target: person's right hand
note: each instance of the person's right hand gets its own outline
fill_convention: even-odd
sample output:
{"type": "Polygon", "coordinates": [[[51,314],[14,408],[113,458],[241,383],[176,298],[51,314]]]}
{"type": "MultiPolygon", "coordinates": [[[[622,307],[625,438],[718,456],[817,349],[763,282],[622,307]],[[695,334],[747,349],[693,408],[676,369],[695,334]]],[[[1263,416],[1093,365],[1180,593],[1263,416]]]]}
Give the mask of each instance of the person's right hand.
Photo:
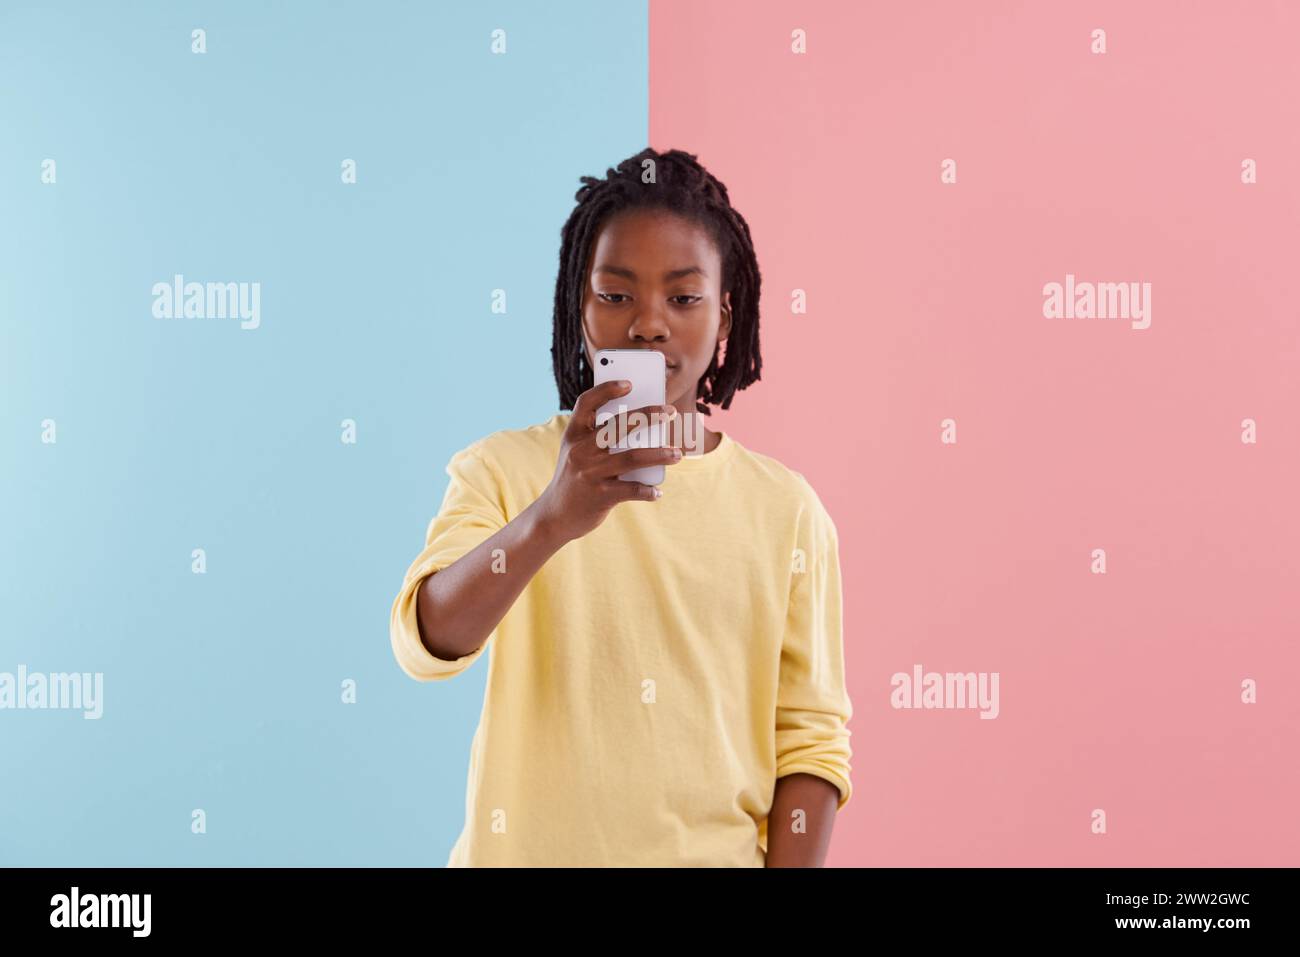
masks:
{"type": "MultiPolygon", "coordinates": [[[[566,541],[582,537],[600,525],[613,507],[620,502],[632,500],[657,501],[661,494],[656,486],[618,479],[619,475],[641,467],[673,464],[681,459],[681,450],[670,446],[659,448],[635,448],[611,454],[608,448],[598,444],[598,437],[604,425],[596,426],[596,412],[605,403],[631,390],[617,381],[608,381],[595,386],[579,395],[562,440],[554,477],[537,501],[549,525],[566,541]]],[[[615,437],[628,433],[627,418],[638,411],[654,423],[653,413],[671,417],[677,411],[672,405],[651,405],[613,415],[609,423],[615,437]]]]}

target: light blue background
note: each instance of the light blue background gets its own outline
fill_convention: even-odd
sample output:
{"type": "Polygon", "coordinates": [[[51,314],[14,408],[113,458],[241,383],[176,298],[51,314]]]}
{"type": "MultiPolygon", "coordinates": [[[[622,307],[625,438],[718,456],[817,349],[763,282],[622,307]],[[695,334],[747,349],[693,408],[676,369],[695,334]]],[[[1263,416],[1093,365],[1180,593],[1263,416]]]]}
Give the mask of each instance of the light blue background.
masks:
{"type": "Polygon", "coordinates": [[[0,10],[0,342],[3,350],[0,670],[104,672],[104,717],[93,722],[76,711],[0,711],[0,865],[442,865],[463,823],[468,749],[481,706],[487,659],[452,682],[420,684],[399,671],[389,646],[389,608],[444,493],[449,454],[489,431],[539,422],[558,410],[548,350],[560,231],[582,174],[596,174],[647,145],[647,12],[645,2],[353,3],[4,3],[0,10]],[[190,281],[261,282],[261,328],[243,331],[235,319],[153,319],[151,286],[178,273],[190,281]],[[508,315],[490,312],[492,289],[508,290],[508,315]],[[340,183],[342,159],[358,161],[358,184],[340,183]],[[191,549],[207,549],[207,574],[191,574],[191,549]],[[505,28],[509,52],[491,55],[490,32],[505,28]],[[357,445],[340,442],[342,419],[357,420],[357,445]],[[40,183],[43,159],[57,160],[57,185],[40,183]],[[44,418],[57,420],[57,445],[39,441],[44,418]],[[358,704],[340,703],[342,681],[357,680],[358,704]],[[191,53],[193,28],[207,29],[207,54],[191,53]],[[191,834],[192,809],[207,811],[207,834],[191,834]]]}

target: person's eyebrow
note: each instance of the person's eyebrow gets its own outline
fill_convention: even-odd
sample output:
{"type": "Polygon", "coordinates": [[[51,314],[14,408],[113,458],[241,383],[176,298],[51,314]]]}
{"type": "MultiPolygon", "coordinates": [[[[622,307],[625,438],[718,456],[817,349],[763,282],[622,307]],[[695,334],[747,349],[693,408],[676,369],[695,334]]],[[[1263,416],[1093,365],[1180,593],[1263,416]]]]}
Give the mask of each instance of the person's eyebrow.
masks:
{"type": "MultiPolygon", "coordinates": [[[[664,279],[668,281],[694,274],[707,279],[707,275],[701,267],[693,265],[670,271],[664,274],[664,279]]],[[[637,278],[635,272],[629,268],[613,265],[600,265],[594,271],[612,274],[633,280],[637,278]]]]}

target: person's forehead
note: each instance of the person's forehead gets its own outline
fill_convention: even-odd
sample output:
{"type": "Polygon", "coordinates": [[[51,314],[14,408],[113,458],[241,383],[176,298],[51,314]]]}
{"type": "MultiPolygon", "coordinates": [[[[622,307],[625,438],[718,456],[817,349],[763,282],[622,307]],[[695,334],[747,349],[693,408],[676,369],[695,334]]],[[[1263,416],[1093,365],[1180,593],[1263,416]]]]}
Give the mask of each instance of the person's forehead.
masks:
{"type": "Polygon", "coordinates": [[[697,223],[679,216],[659,216],[644,214],[625,214],[611,220],[603,226],[597,239],[596,260],[624,267],[636,268],[632,260],[657,261],[674,260],[673,268],[697,266],[708,272],[710,263],[716,261],[718,252],[707,229],[697,223]]]}

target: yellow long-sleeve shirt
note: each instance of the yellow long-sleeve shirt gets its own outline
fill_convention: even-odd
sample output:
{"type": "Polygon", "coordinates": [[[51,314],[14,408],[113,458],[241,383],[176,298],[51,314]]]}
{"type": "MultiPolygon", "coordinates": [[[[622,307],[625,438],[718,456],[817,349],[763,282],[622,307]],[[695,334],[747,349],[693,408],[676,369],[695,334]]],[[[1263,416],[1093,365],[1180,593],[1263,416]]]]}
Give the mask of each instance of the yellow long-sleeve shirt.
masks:
{"type": "Polygon", "coordinates": [[[845,681],[837,530],[805,477],[723,435],[716,449],[667,465],[661,500],[619,502],[594,531],[563,546],[547,560],[479,650],[452,662],[433,657],[419,639],[416,599],[420,582],[470,552],[538,498],[554,474],[568,412],[531,427],[494,432],[452,455],[445,498],[391,608],[391,643],[399,666],[414,679],[431,681],[458,676],[490,647],[485,701],[471,750],[465,824],[447,866],[764,866],[775,779],[799,771],[823,777],[840,789],[839,809],[850,800],[850,704],[845,681]]]}

